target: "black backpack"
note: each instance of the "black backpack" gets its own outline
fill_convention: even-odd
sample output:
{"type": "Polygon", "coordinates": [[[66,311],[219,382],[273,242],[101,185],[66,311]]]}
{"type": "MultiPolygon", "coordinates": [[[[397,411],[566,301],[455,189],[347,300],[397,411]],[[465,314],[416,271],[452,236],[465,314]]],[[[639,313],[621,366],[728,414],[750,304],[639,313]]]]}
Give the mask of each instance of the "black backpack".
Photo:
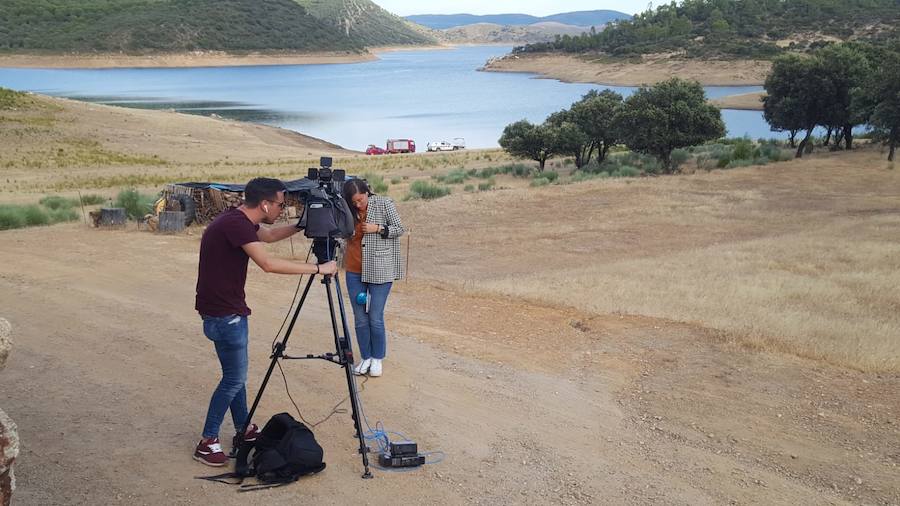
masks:
{"type": "Polygon", "coordinates": [[[323,461],[323,449],[317,442],[311,430],[287,413],[281,413],[274,416],[268,421],[255,442],[244,442],[238,451],[235,472],[213,476],[197,478],[233,485],[240,485],[241,492],[281,486],[296,481],[302,476],[317,473],[325,469],[326,465],[323,461]],[[260,481],[256,484],[242,484],[244,477],[255,477],[260,481]],[[226,480],[238,478],[236,484],[226,480]]]}
{"type": "Polygon", "coordinates": [[[255,442],[251,459],[252,471],[262,483],[287,483],[295,481],[302,476],[319,472],[325,468],[323,460],[323,449],[316,441],[312,432],[302,423],[297,421],[287,413],[281,413],[272,417],[265,426],[255,442]]]}

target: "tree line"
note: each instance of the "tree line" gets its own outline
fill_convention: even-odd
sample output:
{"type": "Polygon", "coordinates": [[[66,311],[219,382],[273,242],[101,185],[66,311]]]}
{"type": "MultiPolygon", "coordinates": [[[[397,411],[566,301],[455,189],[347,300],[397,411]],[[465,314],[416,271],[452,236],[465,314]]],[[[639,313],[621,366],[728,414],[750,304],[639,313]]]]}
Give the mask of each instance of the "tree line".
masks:
{"type": "MultiPolygon", "coordinates": [[[[542,172],[550,156],[570,156],[578,169],[594,160],[599,164],[605,160],[613,146],[623,144],[632,151],[657,157],[665,174],[678,170],[672,159],[673,150],[698,145],[723,137],[725,130],[720,111],[708,103],[702,86],[696,82],[674,78],[651,86],[643,86],[625,100],[618,92],[591,90],[569,108],[550,114],[541,125],[521,120],[506,126],[499,140],[501,147],[512,155],[537,161],[542,172]]],[[[811,55],[784,55],[777,58],[765,83],[764,116],[773,131],[788,132],[791,146],[796,148],[795,156],[799,158],[812,147],[811,140],[815,128],[822,128],[826,132],[824,143],[834,149],[852,149],[854,128],[866,124],[871,138],[889,145],[888,160],[893,161],[896,146],[900,143],[900,47],[892,49],[849,43],[826,46],[811,55]],[[802,139],[797,145],[796,138],[801,132],[802,139]]]]}
{"type": "Polygon", "coordinates": [[[582,168],[594,158],[598,164],[605,160],[614,145],[624,144],[633,151],[654,156],[660,161],[664,172],[671,173],[677,169],[670,154],[676,149],[695,145],[724,136],[725,130],[720,111],[706,101],[705,93],[700,83],[674,78],[649,87],[641,87],[625,100],[620,93],[609,90],[600,91],[592,90],[569,108],[553,113],[541,124],[533,124],[526,120],[521,120],[506,126],[499,140],[501,147],[512,155],[537,161],[540,172],[544,170],[547,159],[554,155],[572,156],[577,168],[582,168]]]}
{"type": "Polygon", "coordinates": [[[824,146],[831,144],[833,149],[852,149],[853,129],[861,125],[868,125],[874,139],[884,141],[889,147],[888,159],[893,161],[895,148],[900,139],[900,45],[892,49],[852,43],[842,43],[825,47],[810,55],[789,54],[778,57],[765,81],[766,95],[763,100],[765,118],[774,131],[788,132],[791,146],[795,147],[797,134],[803,133],[802,139],[797,146],[796,156],[800,157],[811,147],[810,140],[815,129],[820,127],[826,131],[824,146]]]}
{"type": "Polygon", "coordinates": [[[771,58],[787,50],[814,49],[822,42],[804,39],[804,34],[813,33],[845,39],[852,37],[858,40],[881,41],[896,40],[900,34],[897,27],[900,22],[900,4],[894,0],[685,0],[661,5],[654,9],[636,15],[630,20],[618,21],[601,30],[595,30],[576,36],[561,36],[550,42],[531,44],[516,48],[514,52],[560,51],[574,53],[598,52],[617,57],[631,57],[650,53],[683,52],[688,56],[717,56],[771,58]],[[787,47],[776,42],[795,38],[787,47]]]}

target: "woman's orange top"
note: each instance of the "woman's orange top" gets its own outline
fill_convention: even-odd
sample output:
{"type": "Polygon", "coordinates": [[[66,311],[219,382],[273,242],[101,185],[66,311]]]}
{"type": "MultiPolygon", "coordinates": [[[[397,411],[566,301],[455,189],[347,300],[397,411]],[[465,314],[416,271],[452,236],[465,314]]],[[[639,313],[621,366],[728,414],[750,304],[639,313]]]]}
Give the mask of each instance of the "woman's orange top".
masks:
{"type": "Polygon", "coordinates": [[[359,218],[355,228],[354,234],[349,241],[345,257],[345,267],[346,271],[356,273],[361,273],[362,269],[362,240],[364,235],[363,226],[366,222],[367,214],[367,210],[359,211],[359,218]]]}

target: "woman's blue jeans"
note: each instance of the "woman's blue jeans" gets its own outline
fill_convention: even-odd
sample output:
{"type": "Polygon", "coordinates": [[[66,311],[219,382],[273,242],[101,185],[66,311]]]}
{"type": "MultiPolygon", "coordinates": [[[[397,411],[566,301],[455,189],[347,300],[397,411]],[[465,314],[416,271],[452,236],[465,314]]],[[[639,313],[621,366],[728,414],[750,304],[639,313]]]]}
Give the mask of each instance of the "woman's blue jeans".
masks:
{"type": "Polygon", "coordinates": [[[393,283],[374,284],[363,283],[359,273],[347,272],[345,280],[354,316],[356,336],[361,356],[363,360],[371,358],[382,359],[386,357],[386,333],[384,321],[384,308],[393,283]],[[366,309],[366,304],[360,304],[357,299],[358,293],[367,293],[368,303],[368,313],[366,309]]]}
{"type": "Polygon", "coordinates": [[[218,437],[221,424],[226,412],[229,408],[236,431],[244,427],[248,414],[246,394],[246,385],[248,365],[248,320],[246,316],[230,315],[223,317],[202,316],[204,335],[213,342],[222,370],[222,378],[211,398],[202,435],[206,438],[218,437]]]}

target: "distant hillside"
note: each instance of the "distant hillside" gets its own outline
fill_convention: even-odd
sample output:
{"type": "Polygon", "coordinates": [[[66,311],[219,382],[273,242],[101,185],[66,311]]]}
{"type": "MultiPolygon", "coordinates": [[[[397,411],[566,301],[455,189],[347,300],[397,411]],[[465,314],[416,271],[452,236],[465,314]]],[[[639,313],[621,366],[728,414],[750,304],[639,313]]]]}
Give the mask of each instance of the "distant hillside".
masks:
{"type": "Polygon", "coordinates": [[[561,35],[579,35],[588,30],[587,28],[567,25],[553,22],[543,22],[525,26],[506,26],[489,23],[481,23],[451,28],[432,32],[444,43],[465,43],[506,44],[515,45],[551,41],[561,35]]]}
{"type": "Polygon", "coordinates": [[[508,26],[522,26],[545,22],[553,22],[582,27],[589,27],[593,26],[600,27],[612,21],[623,19],[631,19],[630,15],[621,12],[609,10],[594,10],[588,11],[571,12],[542,17],[538,17],[522,14],[474,15],[469,14],[437,15],[430,14],[407,16],[406,19],[424,26],[438,30],[481,23],[485,23],[508,26]]]}
{"type": "Polygon", "coordinates": [[[899,39],[900,1],[896,0],[691,0],[679,3],[665,4],[653,10],[636,15],[633,19],[615,22],[603,31],[576,36],[564,36],[554,42],[531,44],[516,51],[523,52],[561,51],[573,53],[604,53],[608,55],[627,57],[653,53],[682,53],[688,56],[714,57],[769,58],[786,50],[807,50],[835,40],[863,40],[877,42],[899,39]]]}
{"type": "MultiPolygon", "coordinates": [[[[388,15],[372,16],[377,22],[361,22],[340,30],[321,13],[329,5],[335,5],[335,12],[342,12],[346,0],[323,0],[316,2],[318,10],[308,9],[294,0],[86,0],[75,2],[68,0],[0,0],[0,49],[9,52],[123,52],[127,53],[180,52],[201,50],[239,52],[258,51],[361,51],[369,44],[387,45],[428,42],[428,38],[411,31],[401,19],[388,15]]],[[[365,0],[356,0],[355,4],[364,12],[375,5],[365,0]]],[[[349,26],[355,18],[345,15],[349,26]]]]}
{"type": "Polygon", "coordinates": [[[331,26],[340,30],[345,36],[366,46],[412,45],[417,44],[434,44],[435,40],[417,30],[405,19],[390,13],[369,0],[294,0],[299,4],[305,7],[311,15],[331,26]]]}

